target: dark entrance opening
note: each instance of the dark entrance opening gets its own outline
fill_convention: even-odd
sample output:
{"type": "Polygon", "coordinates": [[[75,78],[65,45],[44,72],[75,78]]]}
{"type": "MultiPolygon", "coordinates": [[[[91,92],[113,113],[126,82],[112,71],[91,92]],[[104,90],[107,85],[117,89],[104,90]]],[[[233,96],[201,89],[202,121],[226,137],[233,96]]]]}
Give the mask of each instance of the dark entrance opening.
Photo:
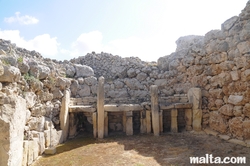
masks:
{"type": "Polygon", "coordinates": [[[133,134],[139,134],[140,133],[141,121],[141,115],[140,111],[133,111],[133,134]]]}
{"type": "MultiPolygon", "coordinates": [[[[163,132],[170,132],[171,130],[171,110],[163,110],[163,132]]],[[[186,122],[185,119],[185,109],[178,109],[177,124],[178,122],[178,132],[184,131],[185,129],[186,122]]]]}

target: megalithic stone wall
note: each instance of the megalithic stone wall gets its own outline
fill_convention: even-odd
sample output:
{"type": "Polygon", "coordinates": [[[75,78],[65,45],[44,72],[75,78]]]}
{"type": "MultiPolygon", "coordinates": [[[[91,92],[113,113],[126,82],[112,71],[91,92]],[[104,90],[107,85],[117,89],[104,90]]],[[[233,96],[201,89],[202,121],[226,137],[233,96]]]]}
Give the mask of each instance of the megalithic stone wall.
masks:
{"type": "Polygon", "coordinates": [[[11,103],[5,102],[5,104],[1,105],[0,106],[0,165],[3,166],[21,166],[23,157],[23,136],[26,117],[26,102],[23,98],[14,96],[10,96],[8,101],[11,101],[11,103]]]}

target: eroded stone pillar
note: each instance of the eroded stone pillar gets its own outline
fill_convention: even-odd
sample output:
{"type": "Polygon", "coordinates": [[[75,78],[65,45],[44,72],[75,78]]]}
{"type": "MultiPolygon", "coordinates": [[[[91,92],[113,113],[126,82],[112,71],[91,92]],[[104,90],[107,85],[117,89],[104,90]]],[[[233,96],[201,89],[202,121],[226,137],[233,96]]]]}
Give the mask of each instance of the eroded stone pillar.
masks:
{"type": "Polygon", "coordinates": [[[105,118],[104,123],[104,136],[107,137],[108,135],[108,112],[105,112],[104,115],[105,118]]]}
{"type": "Polygon", "coordinates": [[[126,135],[133,135],[133,112],[131,111],[126,111],[126,135]]]}
{"type": "Polygon", "coordinates": [[[95,111],[92,115],[93,125],[93,137],[96,138],[97,136],[97,114],[95,111]]]}
{"type": "Polygon", "coordinates": [[[192,107],[193,114],[192,112],[193,119],[192,124],[193,130],[198,131],[202,130],[201,129],[202,115],[202,111],[201,107],[202,101],[201,89],[199,88],[190,88],[188,92],[188,96],[189,102],[193,104],[193,109],[192,107]]]}
{"type": "Polygon", "coordinates": [[[147,133],[151,133],[151,127],[152,129],[151,124],[151,111],[150,110],[146,110],[146,124],[147,128],[146,126],[147,133]]]}
{"type": "Polygon", "coordinates": [[[178,125],[177,121],[178,111],[177,109],[172,109],[171,112],[171,132],[173,132],[177,133],[178,131],[178,125]]]}
{"type": "Polygon", "coordinates": [[[153,131],[155,136],[159,136],[160,131],[159,120],[159,112],[158,97],[158,89],[157,85],[151,85],[150,89],[151,97],[151,103],[152,119],[153,131]]]}
{"type": "Polygon", "coordinates": [[[101,138],[101,140],[104,136],[104,77],[100,76],[102,77],[99,77],[98,89],[97,94],[97,104],[98,120],[98,138],[101,138]]]}
{"type": "Polygon", "coordinates": [[[187,131],[191,131],[192,129],[192,109],[185,109],[185,115],[186,127],[185,127],[187,131]]]}
{"type": "Polygon", "coordinates": [[[140,133],[146,133],[147,130],[145,129],[147,128],[146,123],[146,111],[140,111],[140,133]]]}
{"type": "Polygon", "coordinates": [[[69,133],[69,110],[68,106],[69,108],[70,98],[70,91],[66,89],[64,92],[64,98],[63,96],[62,101],[60,113],[60,128],[62,129],[63,135],[62,133],[63,139],[63,141],[66,141],[69,133]]]}

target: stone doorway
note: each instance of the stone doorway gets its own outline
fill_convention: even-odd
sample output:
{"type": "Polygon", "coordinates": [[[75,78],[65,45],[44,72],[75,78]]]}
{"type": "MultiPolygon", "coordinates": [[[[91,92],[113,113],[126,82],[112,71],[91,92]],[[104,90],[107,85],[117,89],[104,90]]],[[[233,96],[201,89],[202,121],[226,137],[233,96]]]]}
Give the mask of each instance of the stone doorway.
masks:
{"type": "MultiPolygon", "coordinates": [[[[163,110],[163,133],[167,132],[171,132],[171,110],[163,110]]],[[[178,109],[177,123],[178,127],[178,132],[184,131],[186,126],[185,114],[185,110],[183,109],[178,109]]]]}
{"type": "Polygon", "coordinates": [[[80,135],[83,136],[88,136],[93,135],[93,123],[92,114],[87,112],[73,112],[71,113],[70,114],[70,118],[69,123],[70,121],[69,128],[69,138],[73,138],[80,135]]]}

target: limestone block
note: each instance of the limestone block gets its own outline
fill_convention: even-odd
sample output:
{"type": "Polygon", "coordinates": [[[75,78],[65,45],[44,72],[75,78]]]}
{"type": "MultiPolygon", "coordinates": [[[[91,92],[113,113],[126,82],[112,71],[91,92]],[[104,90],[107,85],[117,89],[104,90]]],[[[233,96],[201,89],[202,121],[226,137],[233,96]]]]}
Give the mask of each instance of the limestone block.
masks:
{"type": "Polygon", "coordinates": [[[57,133],[58,143],[61,144],[63,143],[63,132],[64,131],[61,130],[57,131],[57,133]]]}
{"type": "Polygon", "coordinates": [[[230,133],[234,136],[238,138],[241,138],[242,140],[243,136],[243,118],[241,117],[237,117],[230,119],[228,123],[229,125],[230,133]]]}
{"type": "Polygon", "coordinates": [[[31,115],[34,117],[40,117],[45,115],[46,113],[46,111],[43,105],[42,104],[39,104],[35,105],[35,106],[31,108],[31,115]]]}
{"type": "Polygon", "coordinates": [[[31,146],[33,150],[33,161],[36,160],[39,155],[39,146],[38,141],[39,143],[39,138],[33,138],[33,141],[29,142],[31,143],[31,146]]]}
{"type": "Polygon", "coordinates": [[[31,131],[32,130],[38,131],[40,132],[44,131],[45,117],[43,116],[39,117],[31,117],[28,123],[28,125],[31,131]]]}
{"type": "Polygon", "coordinates": [[[60,139],[58,136],[58,134],[56,130],[57,129],[53,129],[51,130],[45,130],[44,132],[45,142],[45,146],[46,148],[50,146],[51,144],[51,146],[55,146],[59,143],[59,139],[60,139]]]}
{"type": "Polygon", "coordinates": [[[79,77],[85,77],[94,76],[94,72],[92,68],[88,66],[79,64],[74,64],[74,66],[76,71],[76,75],[77,79],[79,77]]]}
{"type": "Polygon", "coordinates": [[[217,136],[219,133],[218,132],[213,130],[209,128],[205,128],[207,129],[204,129],[204,132],[209,135],[217,136]]]}
{"type": "Polygon", "coordinates": [[[1,143],[0,150],[0,165],[19,166],[22,164],[23,154],[23,136],[26,117],[26,102],[23,98],[15,96],[9,96],[9,99],[12,101],[11,104],[5,104],[1,105],[1,110],[2,114],[0,114],[0,145],[1,143]]]}
{"type": "Polygon", "coordinates": [[[60,90],[65,90],[66,88],[70,88],[71,81],[67,78],[59,77],[58,77],[55,84],[56,84],[56,86],[60,87],[60,90]]]}
{"type": "Polygon", "coordinates": [[[27,106],[27,108],[31,108],[35,105],[37,98],[37,97],[34,92],[25,92],[24,94],[27,106]]]}
{"type": "Polygon", "coordinates": [[[3,66],[4,70],[4,72],[0,77],[0,82],[18,82],[20,80],[21,76],[20,70],[17,68],[13,66],[3,66]]]}
{"type": "Polygon", "coordinates": [[[220,115],[217,111],[213,111],[208,114],[210,114],[209,119],[209,124],[210,128],[221,133],[226,133],[226,132],[228,128],[228,124],[226,120],[222,118],[221,113],[220,115]]]}
{"type": "Polygon", "coordinates": [[[128,111],[127,113],[126,111],[126,135],[133,135],[133,112],[132,111],[128,111]]]}
{"type": "Polygon", "coordinates": [[[101,140],[104,136],[104,118],[105,120],[104,113],[104,77],[100,77],[99,80],[98,84],[97,101],[97,105],[98,121],[98,138],[101,138],[101,140]]]}
{"type": "Polygon", "coordinates": [[[24,141],[23,144],[23,155],[22,162],[22,166],[27,166],[28,164],[28,152],[29,148],[28,150],[29,145],[29,141],[24,141]]]}
{"type": "Polygon", "coordinates": [[[243,100],[243,96],[239,95],[230,95],[228,99],[228,103],[235,105],[239,105],[242,101],[243,100]]]}
{"type": "Polygon", "coordinates": [[[63,141],[67,141],[66,140],[68,136],[69,124],[69,111],[68,109],[70,101],[70,94],[69,90],[65,90],[64,95],[63,99],[62,97],[62,102],[60,114],[59,117],[60,115],[60,128],[62,129],[63,133],[63,141]]]}
{"type": "Polygon", "coordinates": [[[174,133],[178,132],[178,125],[177,121],[178,111],[177,109],[172,109],[171,112],[171,132],[176,132],[174,133]]]}
{"type": "Polygon", "coordinates": [[[239,51],[242,55],[249,52],[250,48],[250,42],[248,41],[243,41],[245,42],[240,42],[237,46],[237,47],[239,51]]]}
{"type": "Polygon", "coordinates": [[[235,139],[231,139],[229,140],[228,141],[228,142],[241,145],[243,146],[247,146],[245,142],[241,140],[235,139]]]}
{"type": "Polygon", "coordinates": [[[160,129],[159,122],[159,112],[158,97],[158,89],[157,85],[153,85],[150,87],[151,99],[151,103],[152,119],[153,131],[155,136],[159,136],[160,129]]]}
{"type": "Polygon", "coordinates": [[[239,75],[237,70],[235,71],[231,71],[230,74],[232,78],[233,81],[235,81],[239,80],[239,75]]]}
{"type": "Polygon", "coordinates": [[[218,137],[224,140],[229,140],[230,138],[231,137],[227,135],[223,135],[219,134],[218,137]]]}
{"type": "Polygon", "coordinates": [[[233,112],[234,116],[238,117],[242,115],[243,107],[244,106],[234,106],[233,112]]]}
{"type": "Polygon", "coordinates": [[[245,104],[245,106],[243,108],[243,112],[245,116],[250,117],[250,103],[249,103],[245,104]]]}
{"type": "Polygon", "coordinates": [[[229,104],[227,104],[223,106],[218,110],[221,114],[228,116],[234,116],[233,111],[233,107],[234,109],[233,105],[229,104]]]}
{"type": "Polygon", "coordinates": [[[127,71],[128,78],[129,76],[131,78],[136,76],[136,72],[135,69],[131,68],[127,71]]]}
{"type": "Polygon", "coordinates": [[[223,31],[227,31],[230,30],[235,23],[239,18],[238,16],[234,16],[224,22],[221,26],[221,28],[223,31]]]}

